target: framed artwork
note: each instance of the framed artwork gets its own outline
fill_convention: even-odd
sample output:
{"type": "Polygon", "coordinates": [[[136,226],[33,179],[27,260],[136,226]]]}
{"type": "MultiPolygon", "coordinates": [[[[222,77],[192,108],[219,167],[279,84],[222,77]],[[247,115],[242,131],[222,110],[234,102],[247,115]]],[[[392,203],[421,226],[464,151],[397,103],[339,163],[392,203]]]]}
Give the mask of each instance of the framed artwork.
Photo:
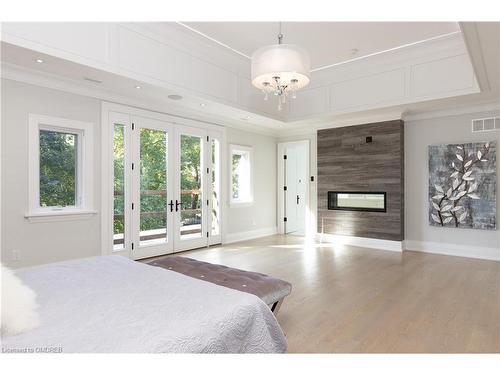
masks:
{"type": "Polygon", "coordinates": [[[429,222],[431,226],[496,230],[496,142],[491,142],[485,142],[439,145],[431,145],[428,150],[429,154],[429,222]]]}

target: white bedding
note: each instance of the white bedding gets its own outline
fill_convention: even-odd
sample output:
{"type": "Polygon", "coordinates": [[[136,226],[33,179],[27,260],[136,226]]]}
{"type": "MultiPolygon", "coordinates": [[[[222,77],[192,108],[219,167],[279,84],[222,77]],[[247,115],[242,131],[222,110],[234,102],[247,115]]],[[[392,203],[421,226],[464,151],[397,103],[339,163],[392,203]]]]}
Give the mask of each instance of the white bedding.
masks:
{"type": "Polygon", "coordinates": [[[61,348],[62,352],[154,352],[235,353],[284,352],[286,348],[285,338],[273,314],[263,301],[256,296],[198,280],[178,273],[132,261],[119,256],[104,256],[57,263],[19,270],[15,273],[37,293],[37,300],[40,306],[41,327],[19,335],[1,338],[3,352],[17,350],[44,348],[61,348]]]}

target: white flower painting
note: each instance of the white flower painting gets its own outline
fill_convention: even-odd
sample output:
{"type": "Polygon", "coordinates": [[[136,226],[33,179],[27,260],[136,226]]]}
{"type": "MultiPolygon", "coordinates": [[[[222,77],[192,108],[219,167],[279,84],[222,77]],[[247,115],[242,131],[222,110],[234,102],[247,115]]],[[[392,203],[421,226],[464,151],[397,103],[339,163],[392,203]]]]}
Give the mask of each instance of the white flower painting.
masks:
{"type": "Polygon", "coordinates": [[[496,142],[481,142],[464,144],[436,145],[429,146],[429,223],[434,226],[463,228],[486,229],[496,230],[496,142]]]}

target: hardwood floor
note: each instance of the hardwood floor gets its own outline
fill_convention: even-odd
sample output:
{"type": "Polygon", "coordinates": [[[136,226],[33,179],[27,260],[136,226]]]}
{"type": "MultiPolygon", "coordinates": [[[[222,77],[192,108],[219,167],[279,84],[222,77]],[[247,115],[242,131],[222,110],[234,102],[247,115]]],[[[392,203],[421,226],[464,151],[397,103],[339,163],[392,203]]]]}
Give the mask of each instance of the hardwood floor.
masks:
{"type": "Polygon", "coordinates": [[[268,274],[292,282],[293,291],[285,301],[277,317],[287,337],[290,352],[427,352],[431,353],[452,352],[500,352],[500,262],[412,252],[396,253],[348,246],[314,243],[305,244],[303,238],[278,235],[219,247],[189,251],[181,255],[201,260],[268,274]]]}

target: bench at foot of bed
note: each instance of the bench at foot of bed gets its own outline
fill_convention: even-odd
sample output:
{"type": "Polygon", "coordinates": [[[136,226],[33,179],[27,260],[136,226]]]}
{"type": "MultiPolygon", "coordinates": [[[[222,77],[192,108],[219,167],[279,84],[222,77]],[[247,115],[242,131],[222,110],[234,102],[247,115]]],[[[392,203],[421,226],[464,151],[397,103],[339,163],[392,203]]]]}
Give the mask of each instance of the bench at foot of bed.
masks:
{"type": "Polygon", "coordinates": [[[289,295],[292,287],[289,282],[268,276],[264,274],[242,270],[221,265],[204,262],[185,257],[177,256],[169,256],[162,259],[152,261],[147,264],[159,267],[180,273],[195,278],[233,289],[253,294],[262,299],[271,309],[276,314],[281,306],[285,297],[289,295]]]}

